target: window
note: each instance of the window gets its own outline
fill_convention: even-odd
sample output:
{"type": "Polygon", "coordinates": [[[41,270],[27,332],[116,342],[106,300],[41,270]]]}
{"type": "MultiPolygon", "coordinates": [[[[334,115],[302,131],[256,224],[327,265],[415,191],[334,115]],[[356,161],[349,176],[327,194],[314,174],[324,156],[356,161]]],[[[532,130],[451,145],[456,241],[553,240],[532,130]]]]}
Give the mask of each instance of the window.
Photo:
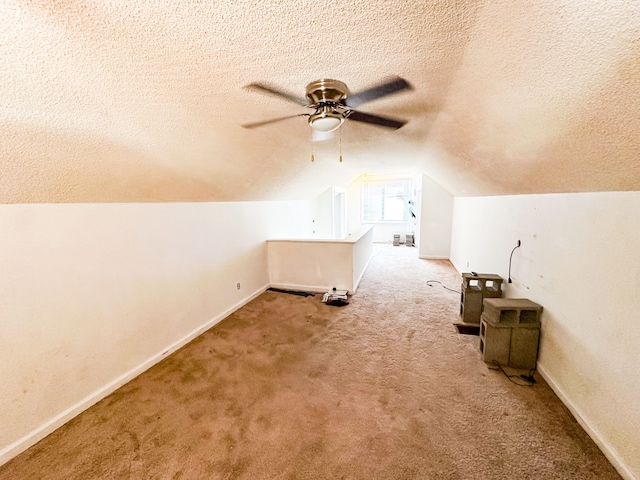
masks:
{"type": "Polygon", "coordinates": [[[409,220],[409,214],[411,183],[411,179],[400,179],[378,180],[365,177],[362,184],[362,220],[366,222],[405,222],[409,220]]]}

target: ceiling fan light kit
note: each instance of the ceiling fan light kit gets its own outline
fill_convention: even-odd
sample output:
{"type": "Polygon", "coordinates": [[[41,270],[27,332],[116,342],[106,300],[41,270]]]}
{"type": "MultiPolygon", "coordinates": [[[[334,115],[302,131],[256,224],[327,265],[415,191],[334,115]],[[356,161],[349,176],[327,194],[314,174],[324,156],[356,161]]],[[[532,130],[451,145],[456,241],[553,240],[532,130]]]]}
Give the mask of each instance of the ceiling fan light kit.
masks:
{"type": "Polygon", "coordinates": [[[399,77],[395,77],[391,79],[355,94],[351,95],[345,83],[332,79],[321,79],[308,84],[305,91],[306,99],[299,98],[269,85],[258,83],[248,84],[247,88],[258,90],[264,93],[277,96],[291,102],[313,109],[313,113],[306,113],[293,115],[241,125],[246,128],[253,128],[295,117],[302,116],[307,117],[308,123],[314,131],[324,133],[332,132],[338,129],[347,118],[359,122],[376,125],[394,130],[403,126],[407,121],[356,111],[354,107],[370,101],[406,90],[412,89],[411,85],[405,80],[399,77]]]}
{"type": "Polygon", "coordinates": [[[323,107],[320,111],[309,116],[308,122],[312,129],[321,132],[328,133],[336,130],[341,126],[344,121],[345,117],[330,107],[323,107]]]}

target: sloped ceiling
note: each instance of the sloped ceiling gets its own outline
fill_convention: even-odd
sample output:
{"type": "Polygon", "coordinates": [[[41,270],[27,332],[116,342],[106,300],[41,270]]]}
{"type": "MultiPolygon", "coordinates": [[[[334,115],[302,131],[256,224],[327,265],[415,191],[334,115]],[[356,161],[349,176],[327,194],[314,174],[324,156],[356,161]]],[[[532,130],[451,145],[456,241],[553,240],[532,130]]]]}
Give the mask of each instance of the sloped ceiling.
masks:
{"type": "Polygon", "coordinates": [[[542,0],[531,2],[452,0],[263,1],[5,0],[0,3],[0,197],[1,203],[78,202],[232,201],[311,198],[332,185],[346,185],[362,173],[424,172],[455,195],[487,195],[640,189],[640,1],[542,0]],[[311,142],[310,128],[301,117],[251,130],[240,128],[241,124],[305,111],[293,103],[242,88],[249,83],[262,80],[302,98],[306,84],[323,77],[343,80],[352,91],[360,91],[395,74],[407,79],[415,89],[369,103],[361,110],[410,120],[401,130],[393,131],[347,121],[338,134],[326,142],[311,142]]]}

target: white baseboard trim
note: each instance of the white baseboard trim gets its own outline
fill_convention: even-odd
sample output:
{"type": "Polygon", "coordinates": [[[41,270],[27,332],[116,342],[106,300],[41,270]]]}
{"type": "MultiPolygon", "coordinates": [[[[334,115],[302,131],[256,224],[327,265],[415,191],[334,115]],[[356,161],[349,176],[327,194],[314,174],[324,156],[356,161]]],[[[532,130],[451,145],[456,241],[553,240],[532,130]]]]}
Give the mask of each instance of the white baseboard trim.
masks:
{"type": "Polygon", "coordinates": [[[459,267],[453,260],[449,259],[450,262],[454,267],[459,274],[462,274],[463,270],[460,268],[459,267]]]}
{"type": "Polygon", "coordinates": [[[29,448],[66,423],[145,371],[182,347],[266,291],[269,286],[264,286],[255,292],[175,342],[171,344],[140,364],[86,397],[43,424],[18,440],[9,445],[0,451],[0,465],[2,465],[29,448]]]}
{"type": "Polygon", "coordinates": [[[421,255],[417,258],[431,260],[449,260],[449,257],[447,256],[427,255],[421,255]]]}
{"type": "Polygon", "coordinates": [[[581,426],[592,439],[622,477],[626,480],[639,480],[637,476],[632,472],[614,448],[607,440],[603,438],[582,413],[580,409],[575,405],[546,368],[538,362],[536,369],[567,408],[581,426]]]}

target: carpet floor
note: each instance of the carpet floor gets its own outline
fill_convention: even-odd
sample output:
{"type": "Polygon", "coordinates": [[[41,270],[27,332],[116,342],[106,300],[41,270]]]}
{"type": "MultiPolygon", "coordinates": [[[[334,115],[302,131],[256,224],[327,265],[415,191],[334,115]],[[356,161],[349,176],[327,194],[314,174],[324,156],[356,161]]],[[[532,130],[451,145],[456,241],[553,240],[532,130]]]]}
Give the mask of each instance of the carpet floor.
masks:
{"type": "Polygon", "coordinates": [[[461,278],[448,261],[419,260],[415,248],[374,245],[374,255],[356,294],[344,308],[322,304],[320,295],[305,297],[268,291],[0,468],[0,480],[33,479],[505,479],[621,479],[603,454],[537,373],[535,386],[517,386],[500,371],[489,368],[480,357],[478,336],[459,334],[453,324],[459,321],[460,295],[444,287],[459,291],[461,278]]]}

